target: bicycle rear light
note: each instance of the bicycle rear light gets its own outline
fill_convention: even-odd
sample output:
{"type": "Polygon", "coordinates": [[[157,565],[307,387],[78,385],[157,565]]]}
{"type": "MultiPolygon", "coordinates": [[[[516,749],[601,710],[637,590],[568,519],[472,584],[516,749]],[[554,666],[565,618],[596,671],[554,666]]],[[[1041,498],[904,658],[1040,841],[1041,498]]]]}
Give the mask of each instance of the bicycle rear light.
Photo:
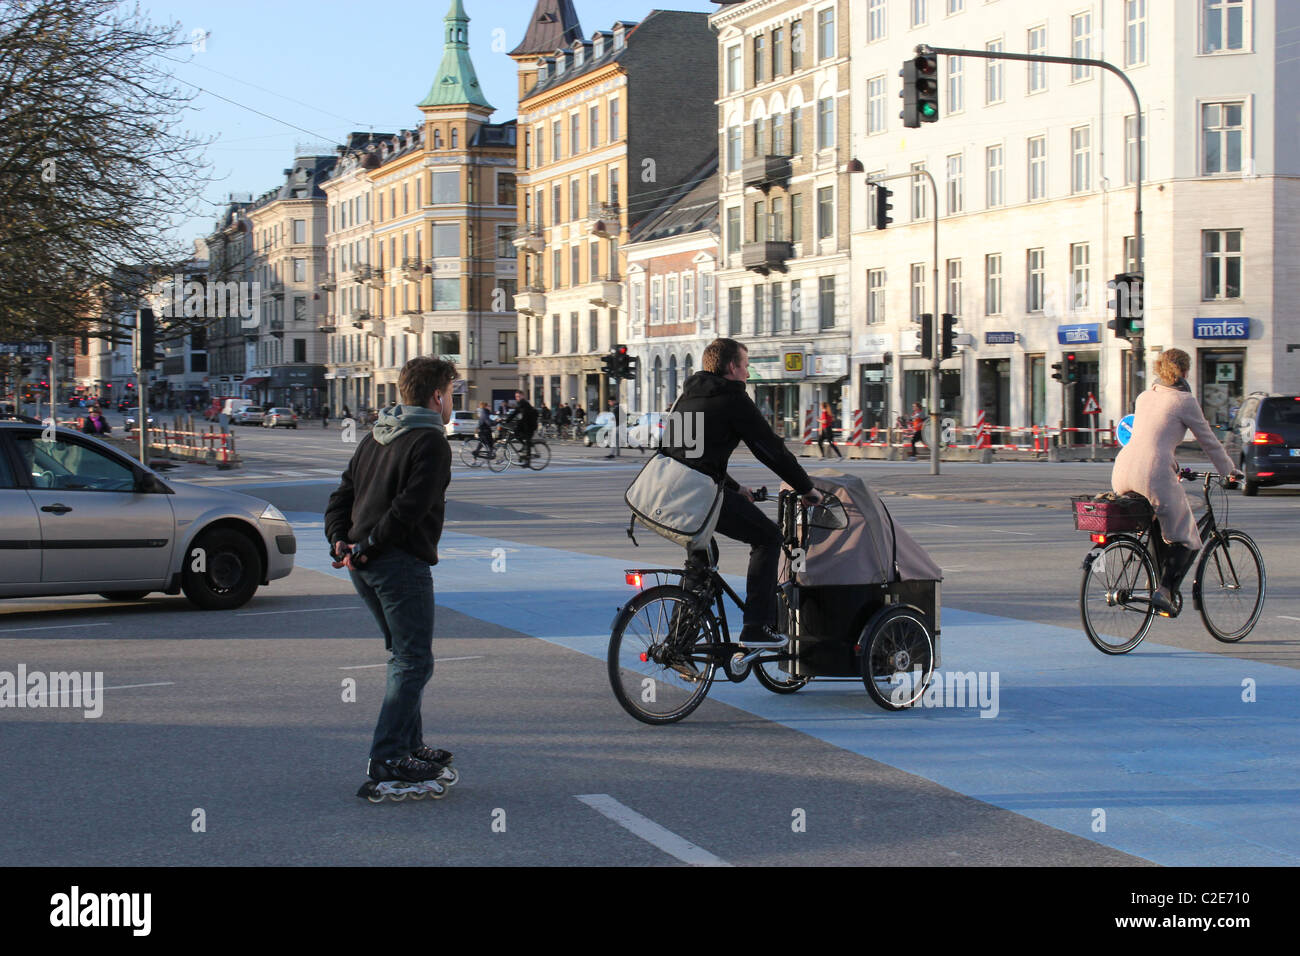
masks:
{"type": "Polygon", "coordinates": [[[636,572],[627,572],[625,578],[628,585],[639,588],[642,586],[642,577],[640,573],[636,572]]]}
{"type": "Polygon", "coordinates": [[[1107,535],[1104,533],[1092,533],[1090,536],[1091,541],[1095,543],[1104,545],[1107,541],[1107,535]]]}

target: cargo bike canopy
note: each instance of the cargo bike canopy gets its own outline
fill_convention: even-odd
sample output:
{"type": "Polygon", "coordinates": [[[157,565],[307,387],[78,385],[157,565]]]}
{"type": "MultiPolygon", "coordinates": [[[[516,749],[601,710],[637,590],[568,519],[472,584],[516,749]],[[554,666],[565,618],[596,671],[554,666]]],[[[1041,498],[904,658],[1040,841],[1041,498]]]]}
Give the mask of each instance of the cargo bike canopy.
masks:
{"type": "MultiPolygon", "coordinates": [[[[781,580],[795,580],[802,586],[819,587],[886,584],[903,581],[942,581],[942,571],[921,546],[895,522],[880,497],[859,478],[830,469],[810,473],[817,490],[835,498],[829,509],[811,509],[804,570],[792,574],[788,557],[782,556],[781,580]]],[[[782,490],[792,490],[787,484],[782,490]]]]}

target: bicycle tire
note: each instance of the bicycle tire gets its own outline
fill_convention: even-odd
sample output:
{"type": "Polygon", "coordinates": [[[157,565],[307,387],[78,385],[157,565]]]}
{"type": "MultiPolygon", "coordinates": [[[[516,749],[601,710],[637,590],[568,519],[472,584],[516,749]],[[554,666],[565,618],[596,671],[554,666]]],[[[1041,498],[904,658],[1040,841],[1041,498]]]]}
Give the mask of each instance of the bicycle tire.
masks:
{"type": "Polygon", "coordinates": [[[472,437],[461,442],[459,456],[462,463],[468,467],[474,468],[481,467],[486,460],[476,453],[483,447],[482,440],[472,437]]]}
{"type": "Polygon", "coordinates": [[[675,623],[683,620],[674,611],[691,615],[688,619],[692,645],[716,640],[717,623],[711,610],[700,606],[695,596],[678,585],[666,584],[647,589],[634,597],[615,618],[607,655],[608,674],[615,697],[626,712],[643,723],[658,725],[679,721],[694,711],[704,700],[714,677],[716,663],[706,656],[693,655],[683,659],[679,654],[676,662],[695,672],[693,676],[685,676],[661,659],[641,660],[642,654],[660,656],[675,623]],[[659,705],[661,693],[669,691],[662,706],[652,710],[642,704],[659,705]]]}
{"type": "Polygon", "coordinates": [[[521,439],[510,437],[503,440],[509,463],[518,467],[524,467],[523,458],[524,443],[521,439]]]}
{"type": "Polygon", "coordinates": [[[543,441],[533,441],[531,444],[531,451],[528,461],[528,469],[539,471],[542,470],[549,464],[551,457],[550,449],[547,443],[543,441]]]}
{"type": "MultiPolygon", "coordinates": [[[[1199,612],[1205,627],[1215,639],[1225,643],[1235,643],[1250,633],[1261,615],[1267,586],[1265,565],[1257,544],[1244,532],[1228,530],[1221,532],[1206,546],[1198,564],[1194,586],[1199,612]],[[1245,621],[1234,629],[1224,623],[1224,617],[1216,610],[1232,600],[1232,594],[1237,593],[1246,598],[1250,589],[1250,566],[1253,562],[1256,586],[1250,612],[1245,621]],[[1242,544],[1241,550],[1231,546],[1237,543],[1242,544]]],[[[1235,605],[1240,608],[1243,602],[1236,600],[1235,605]]]]}
{"type": "Polygon", "coordinates": [[[753,663],[753,673],[763,687],[771,692],[779,694],[789,694],[794,693],[806,686],[812,678],[808,677],[796,677],[780,669],[781,656],[759,657],[753,663]]]}
{"type": "Polygon", "coordinates": [[[492,456],[487,462],[490,471],[497,473],[503,472],[508,467],[510,463],[508,459],[505,447],[499,443],[493,444],[492,456]]]}
{"type": "Polygon", "coordinates": [[[866,624],[859,640],[862,647],[861,668],[863,682],[869,694],[878,705],[887,710],[896,711],[913,706],[929,685],[934,672],[933,630],[925,614],[910,606],[893,606],[877,612],[866,624]]]}
{"type": "Polygon", "coordinates": [[[1139,645],[1149,630],[1156,612],[1150,603],[1150,595],[1156,586],[1155,570],[1149,555],[1140,542],[1129,539],[1117,539],[1109,543],[1085,565],[1080,591],[1080,613],[1085,632],[1093,645],[1104,653],[1114,655],[1127,653],[1139,645]]]}

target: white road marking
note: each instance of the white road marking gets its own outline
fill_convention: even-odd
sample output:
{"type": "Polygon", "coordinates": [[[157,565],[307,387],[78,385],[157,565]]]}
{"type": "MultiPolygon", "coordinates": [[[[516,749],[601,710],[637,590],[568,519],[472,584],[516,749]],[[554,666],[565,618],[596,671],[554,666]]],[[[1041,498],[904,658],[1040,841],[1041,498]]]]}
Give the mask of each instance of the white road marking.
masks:
{"type": "Polygon", "coordinates": [[[964,526],[949,524],[940,523],[929,521],[923,522],[930,525],[948,528],[960,528],[964,526]]]}
{"type": "Polygon", "coordinates": [[[993,533],[1008,534],[1026,536],[1033,536],[1032,533],[1010,531],[995,529],[983,529],[993,533]]]}
{"type": "MultiPolygon", "coordinates": [[[[453,657],[447,658],[435,658],[435,664],[456,661],[483,659],[484,655],[476,656],[453,657]]],[[[357,669],[366,669],[384,667],[388,666],[386,662],[378,664],[356,665],[339,667],[338,669],[346,670],[357,669]]]]}
{"type": "Polygon", "coordinates": [[[103,626],[110,626],[110,622],[104,622],[100,623],[96,623],[69,625],[44,626],[17,628],[0,629],[0,633],[31,631],[54,629],[64,629],[83,628],[103,626]]]}
{"type": "Polygon", "coordinates": [[[581,801],[657,848],[683,862],[694,866],[731,866],[724,861],[698,846],[673,833],[606,794],[576,795],[581,801]]]}
{"type": "Polygon", "coordinates": [[[1285,615],[1278,615],[1279,618],[1296,621],[1300,621],[1300,617],[1291,616],[1285,615]]]}
{"type": "Polygon", "coordinates": [[[234,616],[259,616],[292,613],[307,613],[325,611],[331,611],[357,609],[363,608],[363,606],[341,606],[337,607],[315,608],[285,610],[262,612],[236,612],[234,616]]]}
{"type": "MultiPolygon", "coordinates": [[[[102,687],[100,690],[128,689],[145,687],[168,686],[174,686],[175,682],[156,682],[131,685],[115,685],[102,687]]],[[[65,688],[58,693],[60,697],[66,696],[72,692],[70,688],[65,688]]],[[[29,694],[23,694],[19,699],[25,701],[29,694]]],[[[47,691],[44,696],[49,696],[53,694],[53,691],[47,691]]]]}

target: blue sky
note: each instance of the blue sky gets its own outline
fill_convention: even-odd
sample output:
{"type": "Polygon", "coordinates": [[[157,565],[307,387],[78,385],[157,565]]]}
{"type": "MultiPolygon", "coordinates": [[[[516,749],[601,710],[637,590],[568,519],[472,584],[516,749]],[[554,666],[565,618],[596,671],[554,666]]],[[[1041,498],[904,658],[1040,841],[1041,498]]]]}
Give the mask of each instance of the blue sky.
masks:
{"type": "MultiPolygon", "coordinates": [[[[204,193],[211,212],[183,223],[176,234],[184,241],[209,233],[219,208],[230,192],[259,194],[277,185],[300,144],[329,151],[352,130],[394,131],[416,126],[422,117],[414,104],[426,95],[441,57],[443,22],[451,0],[391,0],[385,3],[285,0],[214,2],[210,0],[146,0],[142,7],[153,22],[179,22],[185,37],[202,37],[173,70],[186,87],[201,87],[186,124],[191,131],[215,140],[206,153],[215,180],[204,193]]],[[[470,23],[471,52],[479,79],[499,123],[516,116],[516,79],[513,62],[504,54],[520,42],[536,0],[464,0],[470,23]]],[[[674,0],[658,4],[641,0],[574,0],[585,37],[619,19],[638,20],[655,8],[712,12],[719,8],[710,0],[674,0]]]]}

